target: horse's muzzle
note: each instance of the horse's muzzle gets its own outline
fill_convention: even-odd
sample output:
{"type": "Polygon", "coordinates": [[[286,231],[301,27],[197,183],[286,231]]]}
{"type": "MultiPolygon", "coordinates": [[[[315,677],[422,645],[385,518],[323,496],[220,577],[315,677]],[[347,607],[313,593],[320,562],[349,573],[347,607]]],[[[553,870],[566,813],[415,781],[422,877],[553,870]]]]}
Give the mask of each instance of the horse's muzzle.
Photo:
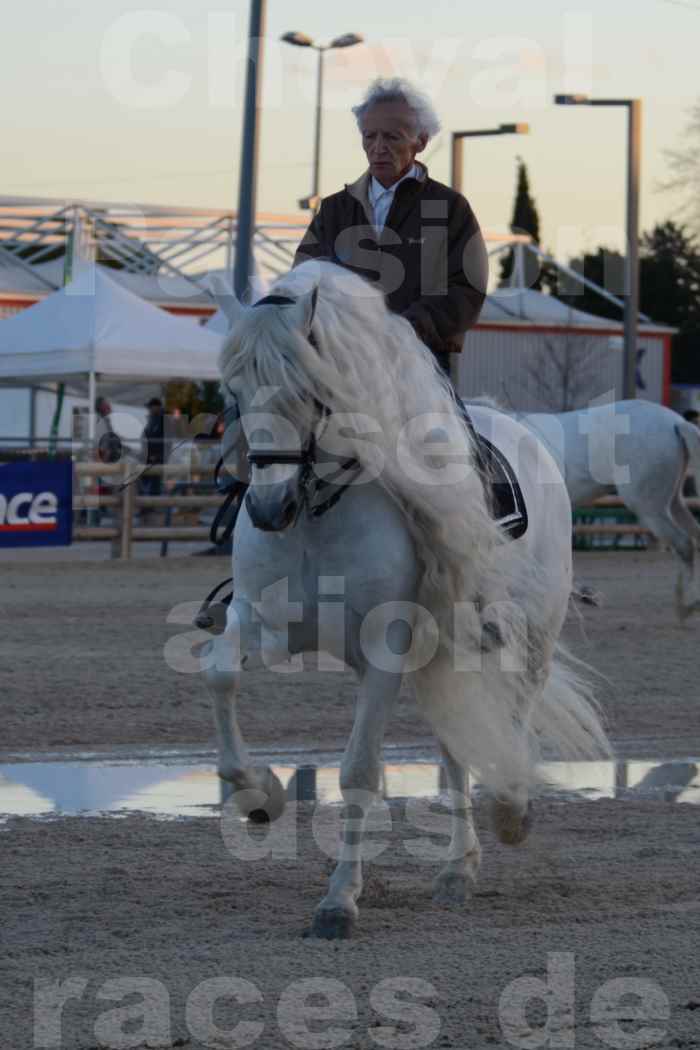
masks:
{"type": "Polygon", "coordinates": [[[282,500],[267,507],[262,507],[256,498],[254,493],[249,491],[246,497],[246,507],[252,524],[262,531],[283,531],[295,522],[300,508],[297,497],[291,493],[282,500]]]}

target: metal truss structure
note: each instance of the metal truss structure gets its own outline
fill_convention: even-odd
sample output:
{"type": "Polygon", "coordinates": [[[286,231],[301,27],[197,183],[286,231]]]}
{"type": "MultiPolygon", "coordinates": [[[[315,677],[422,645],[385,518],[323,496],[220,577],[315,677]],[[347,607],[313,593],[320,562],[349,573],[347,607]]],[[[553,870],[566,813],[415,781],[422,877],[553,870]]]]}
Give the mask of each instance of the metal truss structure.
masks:
{"type": "MultiPolygon", "coordinates": [[[[72,253],[131,274],[147,276],[167,276],[183,279],[207,293],[206,274],[213,269],[231,269],[236,233],[236,215],[231,211],[107,202],[0,197],[0,274],[6,286],[16,274],[18,287],[49,293],[63,284],[63,268],[59,263],[72,253]]],[[[254,240],[254,253],[261,277],[272,278],[288,270],[292,262],[294,251],[308,223],[308,214],[290,215],[262,214],[257,217],[254,240]]]]}

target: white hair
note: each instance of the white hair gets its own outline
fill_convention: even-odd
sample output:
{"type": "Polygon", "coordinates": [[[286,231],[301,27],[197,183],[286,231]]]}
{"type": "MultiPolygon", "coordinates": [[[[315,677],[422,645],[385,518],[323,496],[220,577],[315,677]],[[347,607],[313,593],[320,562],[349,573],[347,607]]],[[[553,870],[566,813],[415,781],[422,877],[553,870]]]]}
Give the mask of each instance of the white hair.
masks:
{"type": "Polygon", "coordinates": [[[416,134],[432,138],[440,131],[441,123],[429,98],[405,79],[396,77],[394,78],[377,78],[369,87],[362,102],[351,109],[361,130],[362,117],[374,106],[388,102],[404,102],[414,114],[416,125],[416,134]]]}

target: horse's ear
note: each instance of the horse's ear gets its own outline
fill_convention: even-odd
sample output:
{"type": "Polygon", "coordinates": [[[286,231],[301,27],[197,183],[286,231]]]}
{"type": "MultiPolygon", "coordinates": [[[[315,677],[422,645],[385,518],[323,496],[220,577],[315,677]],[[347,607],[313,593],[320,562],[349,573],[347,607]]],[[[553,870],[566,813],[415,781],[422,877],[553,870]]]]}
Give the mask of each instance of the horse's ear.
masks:
{"type": "Polygon", "coordinates": [[[228,321],[230,329],[240,320],[246,308],[237,298],[231,284],[218,274],[211,276],[210,285],[211,293],[218,306],[228,321]]]}
{"type": "Polygon", "coordinates": [[[318,288],[316,285],[311,291],[298,297],[294,305],[296,326],[308,337],[311,332],[318,298],[318,288]]]}

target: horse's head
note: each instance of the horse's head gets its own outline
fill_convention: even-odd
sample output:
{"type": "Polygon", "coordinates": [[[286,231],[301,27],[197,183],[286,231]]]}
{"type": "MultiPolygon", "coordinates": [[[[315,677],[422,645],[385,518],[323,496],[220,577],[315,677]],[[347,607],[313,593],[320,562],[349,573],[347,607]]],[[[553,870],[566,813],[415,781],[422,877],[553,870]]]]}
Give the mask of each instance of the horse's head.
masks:
{"type": "MultiPolygon", "coordinates": [[[[246,506],[253,526],[266,531],[282,531],[295,523],[304,504],[305,489],[312,467],[315,448],[315,427],[322,412],[318,403],[311,405],[307,396],[300,404],[298,391],[289,390],[293,369],[288,368],[266,376],[265,366],[246,367],[225,368],[223,391],[226,406],[222,455],[224,459],[230,458],[242,430],[247,442],[250,483],[246,499],[246,506]],[[260,374],[271,380],[266,384],[260,374]]],[[[269,296],[250,307],[240,304],[232,294],[220,300],[234,332],[237,326],[247,325],[245,343],[249,346],[258,338],[264,358],[265,312],[283,311],[284,328],[309,340],[316,298],[315,291],[295,299],[279,296],[269,296]]]]}

